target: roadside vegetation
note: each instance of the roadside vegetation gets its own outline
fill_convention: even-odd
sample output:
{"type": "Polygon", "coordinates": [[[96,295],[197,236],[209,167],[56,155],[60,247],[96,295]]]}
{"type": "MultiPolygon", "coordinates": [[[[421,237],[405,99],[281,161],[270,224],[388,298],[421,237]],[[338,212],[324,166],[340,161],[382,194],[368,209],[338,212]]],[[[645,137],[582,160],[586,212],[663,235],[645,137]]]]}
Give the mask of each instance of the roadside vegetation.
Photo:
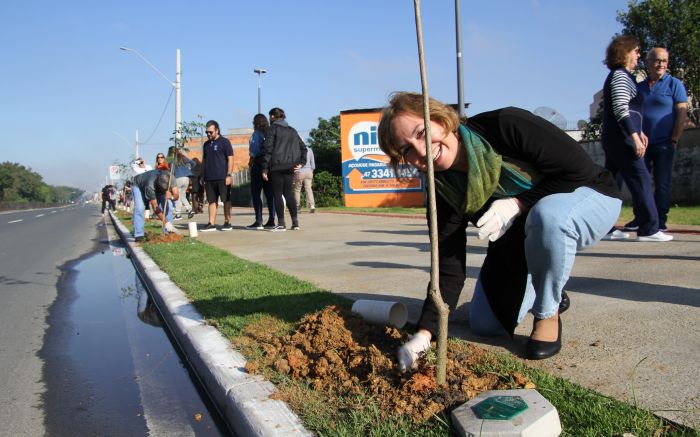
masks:
{"type": "MultiPolygon", "coordinates": [[[[261,265],[247,261],[188,237],[165,243],[159,238],[160,224],[150,221],[146,228],[148,238],[143,248],[184,292],[211,325],[215,326],[253,362],[258,362],[268,347],[262,336],[281,338],[292,333],[304,317],[317,313],[331,305],[347,310],[351,305],[351,301],[296,278],[261,265]]],[[[456,339],[451,341],[451,348],[472,348],[472,355],[481,357],[473,370],[481,375],[498,375],[507,381],[515,373],[520,374],[558,409],[565,436],[620,436],[627,432],[637,436],[700,436],[696,431],[671,425],[650,412],[607,397],[537,369],[530,368],[512,355],[488,352],[474,345],[456,339]]],[[[327,390],[319,390],[307,381],[294,378],[272,366],[261,371],[280,389],[280,395],[298,414],[307,428],[321,435],[418,435],[437,436],[450,435],[449,411],[436,412],[428,421],[416,421],[408,415],[386,415],[370,392],[361,391],[343,396],[334,395],[327,390]]],[[[129,216],[120,212],[124,224],[130,225],[129,216]]]]}

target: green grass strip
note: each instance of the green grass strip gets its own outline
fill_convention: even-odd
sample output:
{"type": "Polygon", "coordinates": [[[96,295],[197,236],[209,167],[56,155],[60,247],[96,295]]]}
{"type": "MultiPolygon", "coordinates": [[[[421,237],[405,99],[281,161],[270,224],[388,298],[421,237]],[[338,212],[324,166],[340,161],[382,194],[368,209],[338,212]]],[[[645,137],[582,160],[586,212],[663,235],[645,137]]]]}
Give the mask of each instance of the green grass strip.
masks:
{"type": "MultiPolygon", "coordinates": [[[[264,315],[274,316],[292,326],[304,315],[334,304],[349,308],[351,301],[321,289],[308,282],[255,263],[244,260],[194,239],[185,238],[177,243],[145,243],[143,248],[184,292],[208,322],[215,326],[229,339],[239,335],[246,325],[264,315]]],[[[627,432],[637,436],[700,436],[699,432],[685,428],[669,428],[662,419],[649,412],[602,395],[561,378],[554,377],[540,370],[529,368],[509,354],[494,353],[479,371],[506,374],[513,369],[523,373],[534,381],[539,392],[558,409],[564,430],[563,436],[619,436],[627,432]]],[[[364,408],[356,410],[332,411],[321,401],[309,404],[300,415],[306,426],[320,435],[337,436],[394,435],[450,435],[448,419],[443,416],[419,425],[406,418],[396,418],[381,420],[371,399],[357,399],[364,408]]]]}

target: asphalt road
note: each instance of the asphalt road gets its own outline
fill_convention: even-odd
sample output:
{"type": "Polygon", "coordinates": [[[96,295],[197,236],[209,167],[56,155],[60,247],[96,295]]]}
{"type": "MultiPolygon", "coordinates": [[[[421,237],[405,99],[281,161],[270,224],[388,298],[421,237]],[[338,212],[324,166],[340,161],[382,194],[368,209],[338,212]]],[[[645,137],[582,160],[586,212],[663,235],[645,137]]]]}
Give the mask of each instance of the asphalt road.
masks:
{"type": "Polygon", "coordinates": [[[63,436],[86,435],[138,436],[145,435],[189,436],[220,436],[228,432],[164,331],[156,310],[128,258],[119,238],[94,205],[0,214],[0,370],[0,436],[63,436]]]}
{"type": "MultiPolygon", "coordinates": [[[[69,260],[77,258],[95,246],[97,220],[93,214],[86,213],[87,209],[74,205],[67,207],[5,213],[0,214],[0,366],[3,376],[0,380],[0,420],[3,435],[44,435],[44,429],[41,396],[45,389],[42,379],[42,360],[36,355],[42,346],[46,326],[45,321],[47,310],[57,295],[56,285],[61,274],[59,267],[69,260]]],[[[95,207],[91,206],[88,211],[95,212],[95,207]]]]}

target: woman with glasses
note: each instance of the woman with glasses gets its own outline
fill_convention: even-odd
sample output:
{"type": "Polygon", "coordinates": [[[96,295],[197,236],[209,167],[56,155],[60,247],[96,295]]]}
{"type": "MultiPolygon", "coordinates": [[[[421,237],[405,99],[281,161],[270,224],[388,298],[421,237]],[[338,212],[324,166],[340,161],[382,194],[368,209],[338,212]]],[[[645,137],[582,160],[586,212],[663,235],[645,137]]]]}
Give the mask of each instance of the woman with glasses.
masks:
{"type": "MultiPolygon", "coordinates": [[[[610,70],[603,87],[603,120],[601,134],[601,139],[606,159],[605,166],[615,175],[619,174],[631,192],[635,221],[637,225],[637,241],[656,242],[670,241],[674,237],[659,230],[659,223],[650,174],[644,160],[648,141],[646,136],[642,131],[642,110],[643,96],[637,92],[636,79],[632,73],[636,67],[640,56],[638,38],[626,35],[614,37],[607,48],[605,63],[610,70]]],[[[626,239],[627,235],[613,228],[605,239],[626,239]]]]}
{"type": "Polygon", "coordinates": [[[160,170],[169,170],[170,168],[165,155],[161,153],[158,153],[156,157],[155,169],[160,170]]]}

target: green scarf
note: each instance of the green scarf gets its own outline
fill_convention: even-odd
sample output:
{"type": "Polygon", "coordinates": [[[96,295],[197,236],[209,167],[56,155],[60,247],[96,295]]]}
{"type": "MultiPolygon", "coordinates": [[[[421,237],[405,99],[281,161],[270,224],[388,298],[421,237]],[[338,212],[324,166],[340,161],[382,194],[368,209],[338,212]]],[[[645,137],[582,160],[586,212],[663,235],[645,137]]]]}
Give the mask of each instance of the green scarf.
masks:
{"type": "Polygon", "coordinates": [[[501,198],[514,196],[530,189],[541,179],[541,175],[528,164],[498,154],[484,138],[464,125],[459,125],[459,136],[467,154],[468,170],[466,174],[460,171],[450,170],[439,172],[435,174],[436,191],[457,211],[462,211],[469,216],[474,216],[491,197],[501,198]]]}

